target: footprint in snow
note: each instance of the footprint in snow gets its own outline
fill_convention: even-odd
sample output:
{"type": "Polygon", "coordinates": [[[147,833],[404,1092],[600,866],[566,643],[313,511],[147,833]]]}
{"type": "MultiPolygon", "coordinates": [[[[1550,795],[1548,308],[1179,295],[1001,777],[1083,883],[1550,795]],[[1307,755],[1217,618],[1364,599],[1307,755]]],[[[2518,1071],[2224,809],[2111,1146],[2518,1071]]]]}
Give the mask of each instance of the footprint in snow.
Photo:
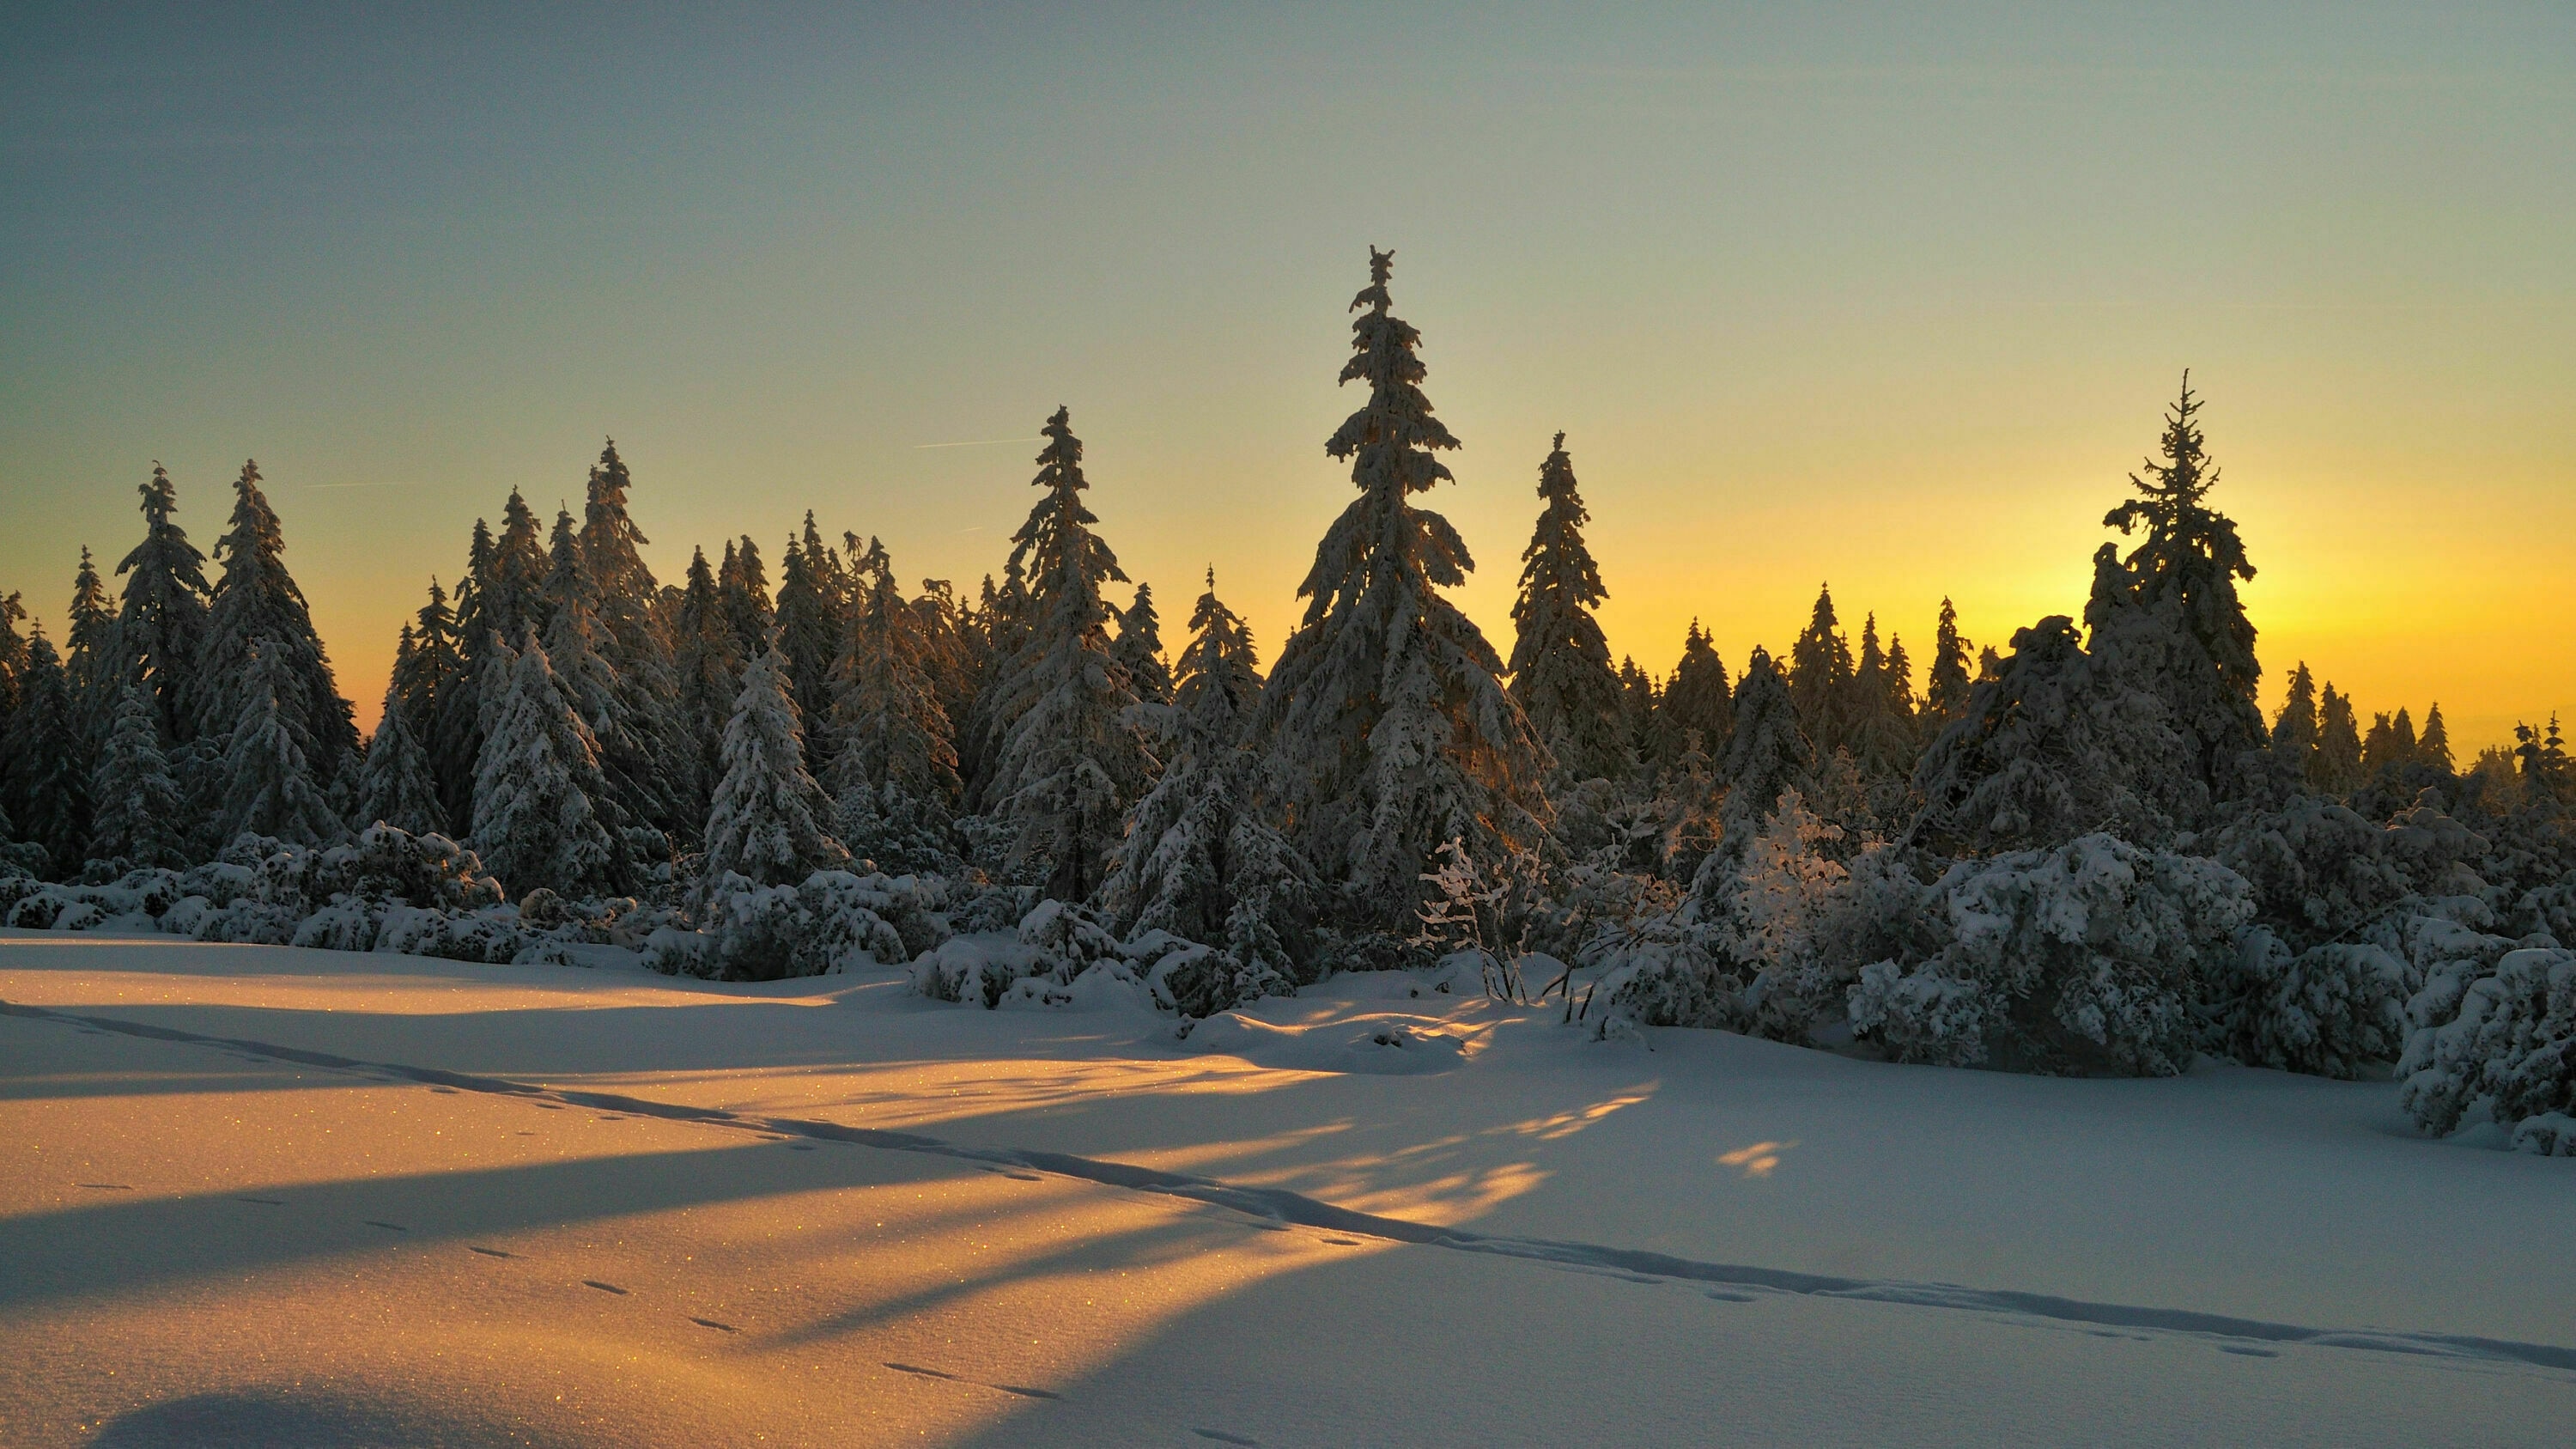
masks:
{"type": "Polygon", "coordinates": [[[116,1191],[132,1191],[136,1190],[132,1185],[113,1183],[102,1183],[82,1182],[73,1185],[86,1189],[116,1191]]]}
{"type": "Polygon", "coordinates": [[[367,1225],[398,1232],[406,1232],[410,1231],[406,1226],[381,1220],[363,1220],[367,1225]]]}
{"type": "Polygon", "coordinates": [[[692,1316],[689,1321],[700,1326],[714,1330],[732,1334],[740,1331],[737,1327],[719,1321],[706,1318],[692,1316]]]}
{"type": "Polygon", "coordinates": [[[582,1280],[582,1285],[610,1294],[620,1296],[628,1296],[629,1290],[612,1284],[596,1280],[582,1280]]]}
{"type": "Polygon", "coordinates": [[[506,1259],[515,1258],[519,1255],[503,1250],[481,1246],[469,1245],[470,1251],[482,1255],[495,1258],[506,1259]]]}
{"type": "Polygon", "coordinates": [[[892,1361],[884,1361],[884,1366],[895,1371],[950,1382],[987,1388],[1021,1397],[1046,1400],[1060,1400],[1062,1396],[1052,1391],[1023,1386],[979,1381],[931,1368],[892,1361]]]}

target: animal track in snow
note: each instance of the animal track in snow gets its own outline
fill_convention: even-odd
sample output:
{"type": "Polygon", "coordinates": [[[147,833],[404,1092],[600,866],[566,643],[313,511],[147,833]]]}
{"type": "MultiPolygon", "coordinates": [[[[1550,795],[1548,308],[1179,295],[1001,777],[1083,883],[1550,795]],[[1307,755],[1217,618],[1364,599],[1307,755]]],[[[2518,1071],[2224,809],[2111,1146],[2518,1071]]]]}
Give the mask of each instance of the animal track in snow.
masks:
{"type": "Polygon", "coordinates": [[[132,1185],[116,1183],[104,1183],[83,1182],[73,1184],[84,1189],[115,1191],[136,1191],[132,1185]]]}
{"type": "Polygon", "coordinates": [[[407,1233],[409,1229],[403,1225],[380,1220],[363,1220],[366,1225],[388,1230],[407,1233]]]}
{"type": "Polygon", "coordinates": [[[502,1259],[511,1259],[516,1258],[520,1255],[504,1250],[480,1246],[468,1245],[470,1251],[485,1256],[502,1259]]]}
{"type": "Polygon", "coordinates": [[[629,1296],[629,1290],[612,1284],[596,1280],[582,1280],[582,1285],[610,1294],[620,1296],[629,1296]]]}

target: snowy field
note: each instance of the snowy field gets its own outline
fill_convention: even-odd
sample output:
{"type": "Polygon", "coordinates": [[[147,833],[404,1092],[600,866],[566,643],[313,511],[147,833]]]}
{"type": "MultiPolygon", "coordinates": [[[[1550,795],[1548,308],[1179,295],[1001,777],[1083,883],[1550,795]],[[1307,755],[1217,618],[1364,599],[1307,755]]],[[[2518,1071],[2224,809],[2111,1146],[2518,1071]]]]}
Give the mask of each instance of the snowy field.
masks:
{"type": "Polygon", "coordinates": [[[1406,992],[1410,977],[1344,977],[1174,1039],[1172,1019],[1129,1007],[989,1012],[910,997],[895,971],[735,986],[664,979],[627,966],[516,968],[278,948],[12,932],[0,938],[0,1442],[10,1445],[713,1444],[2565,1444],[2576,1428],[2576,1163],[2419,1138],[2390,1087],[2227,1068],[2170,1080],[2072,1081],[1877,1065],[1705,1031],[1594,1045],[1542,1013],[1406,992]]]}

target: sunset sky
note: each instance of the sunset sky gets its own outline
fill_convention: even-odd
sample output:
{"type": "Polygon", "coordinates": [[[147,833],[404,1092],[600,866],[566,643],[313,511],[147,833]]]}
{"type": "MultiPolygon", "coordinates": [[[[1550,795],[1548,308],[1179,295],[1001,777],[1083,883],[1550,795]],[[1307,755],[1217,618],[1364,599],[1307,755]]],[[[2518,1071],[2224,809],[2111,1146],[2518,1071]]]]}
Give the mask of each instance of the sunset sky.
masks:
{"type": "Polygon", "coordinates": [[[1502,648],[1540,460],[1562,428],[1592,510],[1612,648],[1665,673],[1696,614],[1734,671],[1756,641],[1783,649],[1828,580],[1854,634],[1869,609],[1923,655],[1945,592],[1979,645],[2082,603],[2092,553],[2187,366],[2252,557],[2268,711],[2299,658],[2377,711],[2441,700],[2465,755],[2576,695],[2576,6],[2532,5],[1828,6],[1284,7],[525,8],[338,14],[200,7],[11,18],[0,96],[0,575],[57,634],[80,544],[112,564],[139,534],[134,487],[167,462],[194,541],[211,550],[243,458],[257,457],[344,687],[373,721],[398,625],[515,485],[549,516],[613,433],[638,478],[633,507],[667,581],[697,544],[749,532],[771,561],[808,506],[827,531],[882,535],[906,579],[995,571],[1028,504],[1038,422],[1069,404],[1107,540],[1159,594],[1172,646],[1207,564],[1274,658],[1315,542],[1350,490],[1321,445],[1359,395],[1335,386],[1369,243],[1396,249],[1396,310],[1424,331],[1429,395],[1466,447],[1430,504],[1458,522],[1482,566],[1462,601],[1502,648]]]}

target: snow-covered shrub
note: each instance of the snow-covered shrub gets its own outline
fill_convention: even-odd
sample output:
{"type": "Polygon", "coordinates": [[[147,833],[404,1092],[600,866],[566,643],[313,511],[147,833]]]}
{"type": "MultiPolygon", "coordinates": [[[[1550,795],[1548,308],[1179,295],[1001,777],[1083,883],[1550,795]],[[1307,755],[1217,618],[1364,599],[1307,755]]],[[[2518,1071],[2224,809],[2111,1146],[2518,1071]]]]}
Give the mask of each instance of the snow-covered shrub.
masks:
{"type": "Polygon", "coordinates": [[[2295,954],[2267,928],[2255,927],[2242,937],[2237,978],[2230,983],[2224,1047],[2244,1063],[2343,1079],[2355,1078],[2364,1063],[2394,1061],[2403,1048],[2408,1031],[2405,1006],[2419,980],[2405,960],[2385,947],[2368,943],[2327,943],[2295,954]]]}
{"type": "Polygon", "coordinates": [[[905,962],[946,936],[935,909],[941,898],[936,878],[861,876],[838,870],[813,871],[800,885],[761,886],[730,872],[708,891],[704,931],[656,930],[647,943],[645,965],[661,971],[734,980],[765,980],[819,974],[848,965],[864,956],[885,965],[905,962]]]}
{"type": "Polygon", "coordinates": [[[1900,1059],[1962,1065],[1983,1063],[2047,1073],[2176,1074],[2190,1061],[2200,1034],[2196,1008],[2207,982],[2231,967],[2235,936],[2254,914],[2253,891],[2243,879],[2214,861],[2146,849],[2098,832],[2056,848],[1960,862],[1934,887],[1949,940],[1938,954],[1908,969],[1887,961],[1864,970],[1849,997],[1852,1027],[1900,1059]]]}
{"type": "Polygon", "coordinates": [[[2525,935],[2545,933],[2560,944],[2576,947],[2576,875],[2571,875],[2556,882],[2526,891],[2515,905],[2511,919],[2513,929],[2525,935]]]}
{"type": "Polygon", "coordinates": [[[2278,808],[2233,822],[2216,832],[2209,853],[2252,885],[2259,919],[2294,950],[2343,936],[2389,910],[2414,889],[2407,873],[2391,855],[2391,833],[2338,802],[2302,793],[2278,808]]]}
{"type": "Polygon", "coordinates": [[[1155,1005],[1184,1017],[1203,1019],[1268,996],[1294,996],[1297,987],[1276,964],[1256,957],[1247,963],[1232,951],[1189,941],[1158,931],[1134,939],[1124,948],[1128,959],[1141,965],[1145,985],[1155,1005]]]}
{"type": "Polygon", "coordinates": [[[1243,961],[1228,950],[1186,940],[1164,930],[1151,930],[1123,943],[1095,910],[1064,901],[1040,901],[1009,934],[991,931],[957,935],[918,957],[912,967],[912,989],[933,999],[995,1007],[1010,1005],[1078,1006],[1093,1001],[1133,1000],[1191,1015],[1207,1015],[1267,994],[1292,994],[1295,985],[1273,966],[1243,961]]]}
{"type": "Polygon", "coordinates": [[[2491,1120],[2513,1132],[2517,1148],[2553,1154],[2576,1152],[2569,1139],[2566,1114],[2576,1110],[2576,950],[2533,947],[2506,951],[2491,971],[2468,984],[2448,1021],[2420,1028],[2410,1038],[2399,1067],[2402,1104],[2426,1132],[2447,1133],[2476,1120],[2491,1120]]]}
{"type": "Polygon", "coordinates": [[[479,963],[504,964],[514,960],[525,942],[512,908],[502,907],[468,914],[399,905],[383,909],[373,950],[479,963]]]}
{"type": "Polygon", "coordinates": [[[378,933],[381,908],[359,898],[344,897],[304,917],[295,929],[290,944],[303,948],[361,951],[372,950],[378,933]]]}

